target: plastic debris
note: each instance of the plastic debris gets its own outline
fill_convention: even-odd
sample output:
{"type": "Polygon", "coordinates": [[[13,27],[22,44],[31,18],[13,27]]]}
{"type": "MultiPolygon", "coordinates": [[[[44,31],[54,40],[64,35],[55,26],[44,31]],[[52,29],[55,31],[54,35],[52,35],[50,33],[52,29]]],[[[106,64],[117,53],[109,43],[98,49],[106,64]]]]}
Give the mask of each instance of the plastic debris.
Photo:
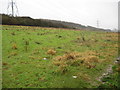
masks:
{"type": "Polygon", "coordinates": [[[77,78],[77,76],[72,76],[73,78],[77,78]]]}
{"type": "Polygon", "coordinates": [[[47,60],[47,58],[43,58],[43,60],[47,60]]]}

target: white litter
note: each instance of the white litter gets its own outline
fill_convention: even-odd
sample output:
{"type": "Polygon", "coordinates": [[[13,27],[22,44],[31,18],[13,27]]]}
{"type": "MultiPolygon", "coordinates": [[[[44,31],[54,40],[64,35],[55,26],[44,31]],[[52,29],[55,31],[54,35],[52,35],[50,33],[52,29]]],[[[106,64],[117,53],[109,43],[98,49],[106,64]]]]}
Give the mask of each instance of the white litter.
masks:
{"type": "Polygon", "coordinates": [[[43,60],[47,60],[47,58],[43,58],[43,60]]]}
{"type": "Polygon", "coordinates": [[[73,78],[77,78],[77,76],[72,76],[73,78]]]}

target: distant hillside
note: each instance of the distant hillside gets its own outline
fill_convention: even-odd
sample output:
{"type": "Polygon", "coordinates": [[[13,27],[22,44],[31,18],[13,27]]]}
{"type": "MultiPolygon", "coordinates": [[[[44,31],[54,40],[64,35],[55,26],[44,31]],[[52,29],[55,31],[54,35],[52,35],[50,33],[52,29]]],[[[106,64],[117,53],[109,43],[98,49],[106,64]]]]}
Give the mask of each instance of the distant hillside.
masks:
{"type": "Polygon", "coordinates": [[[90,30],[105,30],[103,29],[99,29],[94,27],[88,26],[82,26],[84,25],[74,23],[62,21],[51,20],[45,19],[34,19],[30,17],[13,17],[3,14],[0,14],[0,17],[2,15],[2,24],[5,25],[18,25],[29,26],[33,26],[48,27],[63,28],[74,29],[78,29],[82,30],[80,29],[84,30],[82,29],[87,30],[85,29],[90,30]]]}

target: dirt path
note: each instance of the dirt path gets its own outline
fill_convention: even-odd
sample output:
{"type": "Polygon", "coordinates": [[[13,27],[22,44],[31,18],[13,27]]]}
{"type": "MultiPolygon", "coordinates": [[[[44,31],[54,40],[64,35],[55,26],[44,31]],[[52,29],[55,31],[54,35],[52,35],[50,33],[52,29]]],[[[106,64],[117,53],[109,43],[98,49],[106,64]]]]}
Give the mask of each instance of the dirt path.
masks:
{"type": "Polygon", "coordinates": [[[104,73],[99,77],[96,79],[99,81],[103,84],[106,83],[102,81],[102,79],[112,74],[113,74],[113,69],[112,68],[115,64],[119,64],[120,62],[120,57],[119,57],[115,59],[117,60],[115,61],[114,62],[114,63],[108,66],[104,73]]]}
{"type": "Polygon", "coordinates": [[[103,74],[99,77],[96,79],[99,81],[103,84],[106,83],[102,81],[103,78],[108,76],[113,73],[112,66],[114,65],[109,65],[103,74]]]}

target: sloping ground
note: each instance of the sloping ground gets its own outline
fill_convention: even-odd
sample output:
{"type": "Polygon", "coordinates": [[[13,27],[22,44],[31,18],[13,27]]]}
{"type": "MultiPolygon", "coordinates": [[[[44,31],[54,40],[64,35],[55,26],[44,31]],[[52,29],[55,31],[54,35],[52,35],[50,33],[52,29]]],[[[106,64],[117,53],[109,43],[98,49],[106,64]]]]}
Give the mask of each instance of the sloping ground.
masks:
{"type": "Polygon", "coordinates": [[[5,25],[2,32],[3,34],[3,39],[2,37],[3,42],[2,46],[3,50],[3,63],[2,61],[3,67],[3,87],[6,88],[96,88],[102,83],[98,81],[98,79],[109,65],[113,65],[113,63],[115,60],[118,54],[118,33],[108,32],[86,31],[82,30],[80,31],[76,30],[53,29],[37,27],[19,26],[13,26],[5,25]]]}
{"type": "Polygon", "coordinates": [[[3,25],[18,25],[29,26],[33,26],[48,27],[60,28],[75,29],[82,29],[87,30],[85,29],[92,30],[96,30],[105,31],[105,29],[96,28],[91,26],[86,26],[79,24],[70,22],[62,21],[55,20],[43,19],[32,19],[34,18],[23,16],[25,17],[12,17],[8,15],[2,14],[0,14],[0,18],[2,15],[2,20],[1,20],[3,25]]]}

